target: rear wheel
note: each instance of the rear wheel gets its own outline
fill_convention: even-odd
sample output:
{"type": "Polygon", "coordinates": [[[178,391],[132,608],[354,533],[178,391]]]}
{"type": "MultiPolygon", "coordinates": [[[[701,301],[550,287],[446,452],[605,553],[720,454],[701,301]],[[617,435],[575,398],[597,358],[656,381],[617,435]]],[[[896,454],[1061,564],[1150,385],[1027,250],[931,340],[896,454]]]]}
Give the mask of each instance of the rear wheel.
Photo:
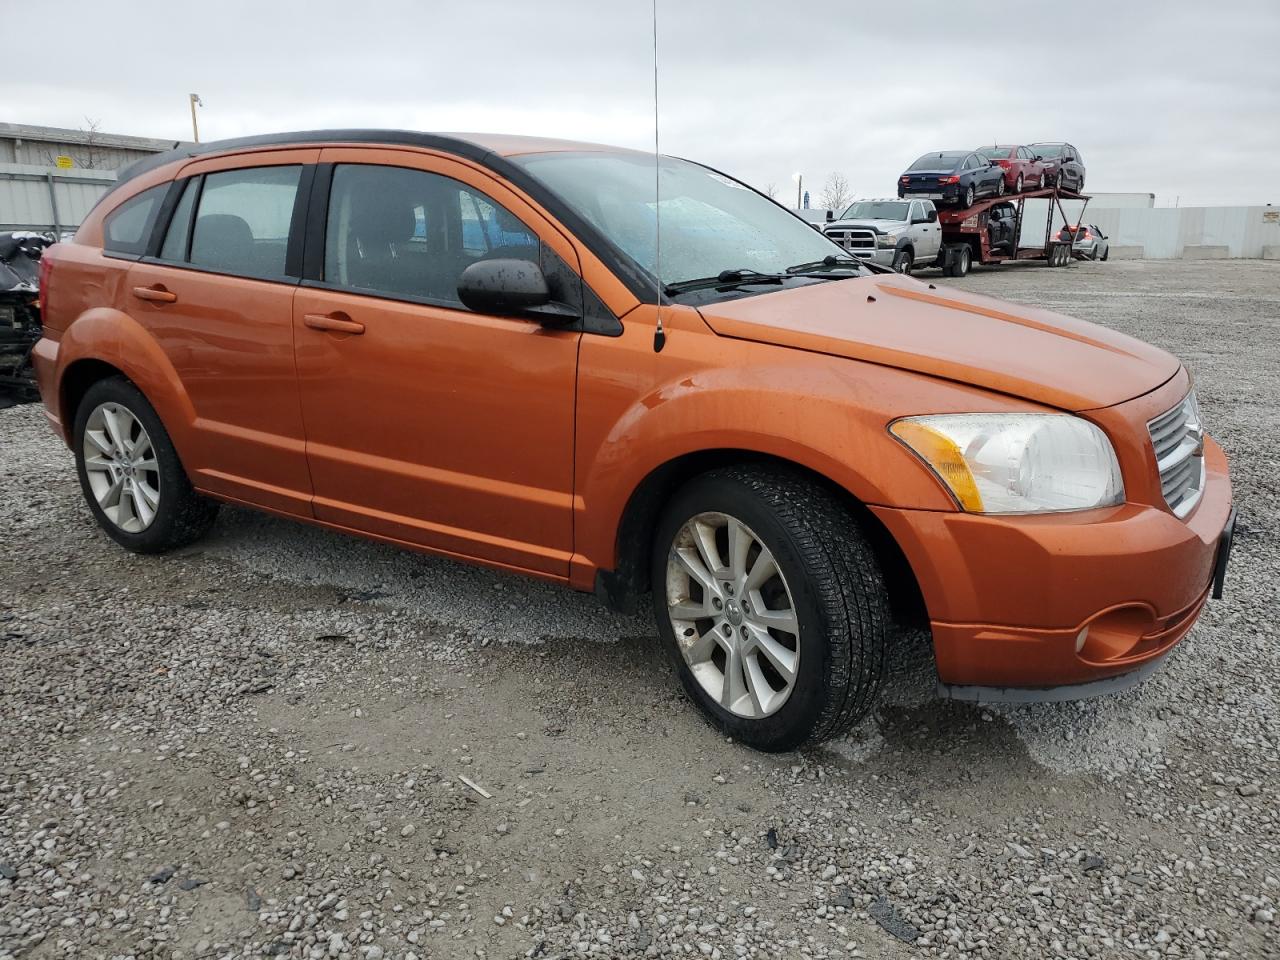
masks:
{"type": "Polygon", "coordinates": [[[1102,261],[1107,261],[1109,256],[1109,245],[1104,249],[1100,259],[1102,261]]]}
{"type": "Polygon", "coordinates": [[[1006,191],[1006,186],[1004,177],[1002,174],[997,182],[995,194],[999,197],[1005,195],[1006,191]]]}
{"type": "Polygon", "coordinates": [[[895,255],[892,264],[892,268],[895,272],[903,274],[910,274],[913,267],[913,257],[910,249],[901,249],[895,255]]]}
{"type": "Polygon", "coordinates": [[[1017,177],[1015,184],[1014,191],[1015,194],[1022,194],[1024,187],[1023,175],[1020,173],[1017,177]]]}
{"type": "Polygon", "coordinates": [[[969,207],[973,205],[975,197],[974,185],[970,184],[965,189],[963,197],[963,204],[965,207],[969,207]]]}
{"type": "Polygon", "coordinates": [[[750,746],[767,751],[788,750],[838,736],[871,708],[881,681],[888,616],[887,594],[877,558],[844,504],[802,474],[778,467],[742,466],[715,470],[691,481],[674,496],[658,525],[652,567],[657,626],[687,693],[719,728],[750,746]]]}
{"type": "Polygon", "coordinates": [[[971,248],[966,244],[957,249],[953,258],[952,265],[952,276],[958,277],[962,277],[966,276],[970,269],[972,264],[971,248]]]}
{"type": "Polygon", "coordinates": [[[73,432],[73,447],[82,491],[93,515],[108,534],[125,548],[140,553],[160,552],[190,543],[204,534],[214,520],[219,505],[195,493],[166,431],[154,409],[139,390],[121,376],[97,382],[90,387],[76,411],[73,432]]]}

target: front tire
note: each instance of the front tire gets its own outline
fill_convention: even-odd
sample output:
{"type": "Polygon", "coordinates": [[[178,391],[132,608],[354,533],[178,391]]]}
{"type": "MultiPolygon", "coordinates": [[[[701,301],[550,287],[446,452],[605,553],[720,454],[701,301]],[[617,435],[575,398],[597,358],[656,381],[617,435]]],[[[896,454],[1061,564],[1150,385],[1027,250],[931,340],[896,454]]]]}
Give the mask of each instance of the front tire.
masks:
{"type": "Polygon", "coordinates": [[[1014,194],[1022,194],[1024,187],[1024,182],[1023,175],[1019,174],[1016,180],[1014,190],[1014,194]]]}
{"type": "Polygon", "coordinates": [[[657,527],[652,563],[654,604],[658,630],[688,695],[719,729],[748,745],[763,751],[785,751],[838,736],[870,710],[881,683],[889,617],[887,593],[877,559],[845,504],[801,473],[780,467],[743,465],[714,470],[691,481],[672,498],[657,527]]]}
{"type": "Polygon", "coordinates": [[[169,436],[153,407],[132,383],[120,376],[93,383],[77,408],[73,428],[73,446],[81,489],[96,520],[113,539],[135,553],[157,553],[186,545],[206,533],[216,517],[218,504],[197,494],[192,487],[169,436]]]}
{"type": "Polygon", "coordinates": [[[910,249],[902,249],[896,253],[892,262],[892,269],[896,272],[901,274],[910,275],[913,267],[913,257],[910,249]]]}

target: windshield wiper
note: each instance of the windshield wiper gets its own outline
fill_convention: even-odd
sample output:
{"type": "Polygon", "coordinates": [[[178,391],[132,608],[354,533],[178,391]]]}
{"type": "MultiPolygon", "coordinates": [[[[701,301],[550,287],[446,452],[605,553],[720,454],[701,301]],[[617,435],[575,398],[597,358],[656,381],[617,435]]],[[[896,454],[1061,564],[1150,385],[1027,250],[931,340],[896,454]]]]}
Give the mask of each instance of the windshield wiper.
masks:
{"type": "Polygon", "coordinates": [[[862,264],[856,257],[838,257],[834,255],[828,255],[821,260],[794,265],[786,268],[786,274],[793,275],[808,273],[818,271],[822,268],[828,268],[852,265],[860,268],[862,264]]]}
{"type": "Polygon", "coordinates": [[[791,274],[774,274],[764,273],[748,268],[735,268],[724,270],[714,277],[695,278],[671,282],[664,286],[664,291],[670,296],[698,289],[711,288],[724,288],[761,283],[781,284],[791,278],[791,274]]]}

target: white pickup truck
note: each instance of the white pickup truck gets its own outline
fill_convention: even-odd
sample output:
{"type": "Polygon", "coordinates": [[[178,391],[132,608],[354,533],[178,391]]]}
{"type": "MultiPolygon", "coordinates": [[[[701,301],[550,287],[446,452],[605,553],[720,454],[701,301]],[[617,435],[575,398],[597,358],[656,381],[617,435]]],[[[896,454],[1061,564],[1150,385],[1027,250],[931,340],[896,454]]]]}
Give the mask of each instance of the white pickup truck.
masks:
{"type": "Polygon", "coordinates": [[[902,273],[909,273],[915,264],[930,265],[936,263],[943,239],[937,212],[931,199],[872,199],[855,201],[838,217],[826,223],[823,229],[824,234],[854,256],[875,261],[902,273]]]}

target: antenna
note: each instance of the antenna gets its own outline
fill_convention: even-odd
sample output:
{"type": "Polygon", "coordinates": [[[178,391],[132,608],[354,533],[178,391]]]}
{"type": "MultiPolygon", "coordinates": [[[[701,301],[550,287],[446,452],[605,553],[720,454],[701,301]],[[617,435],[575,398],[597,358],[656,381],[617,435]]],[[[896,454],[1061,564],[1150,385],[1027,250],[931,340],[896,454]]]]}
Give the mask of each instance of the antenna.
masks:
{"type": "Polygon", "coordinates": [[[660,241],[660,164],[659,141],[658,78],[658,47],[657,0],[652,0],[653,46],[654,77],[653,84],[654,110],[654,154],[655,200],[654,214],[655,224],[655,276],[657,289],[656,294],[656,324],[653,347],[655,352],[661,352],[666,343],[666,337],[661,314],[663,287],[661,276],[660,241]]]}

